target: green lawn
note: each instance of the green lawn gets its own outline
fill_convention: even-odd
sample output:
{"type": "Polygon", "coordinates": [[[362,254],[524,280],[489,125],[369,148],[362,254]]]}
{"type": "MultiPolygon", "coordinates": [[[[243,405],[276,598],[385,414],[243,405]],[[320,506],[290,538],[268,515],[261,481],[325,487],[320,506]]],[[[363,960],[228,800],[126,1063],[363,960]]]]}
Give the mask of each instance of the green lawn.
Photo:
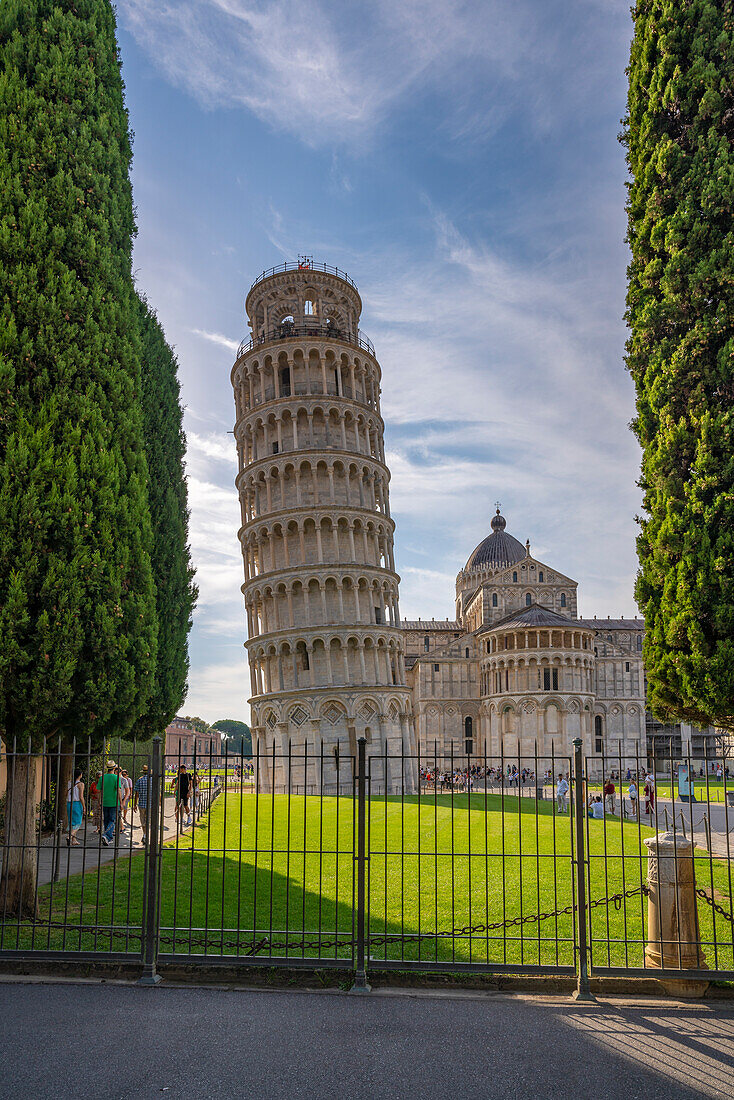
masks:
{"type": "MultiPolygon", "coordinates": [[[[419,939],[415,937],[562,909],[573,902],[570,818],[554,816],[551,804],[513,796],[430,795],[420,798],[373,798],[369,804],[369,925],[373,965],[398,959],[573,966],[573,922],[569,914],[510,928],[419,939]]],[[[258,958],[288,954],[350,959],[353,918],[355,829],[352,799],[229,793],[214,804],[210,822],[165,845],[162,855],[161,952],[246,954],[256,948],[258,958]]],[[[42,891],[42,916],[72,925],[72,932],[37,925],[34,935],[25,927],[19,933],[19,946],[139,951],[144,864],[140,855],[42,891]],[[117,936],[89,930],[93,924],[115,927],[117,936]]],[[[641,841],[653,831],[635,822],[585,821],[589,839],[589,898],[593,900],[639,886],[645,875],[647,850],[641,841]]],[[[597,906],[590,916],[596,965],[642,965],[647,906],[640,894],[616,906],[597,906]]],[[[728,866],[697,855],[698,883],[716,889],[718,901],[731,910],[728,866]]],[[[718,967],[732,967],[732,926],[717,916],[718,967]]],[[[700,902],[701,937],[713,939],[712,909],[700,902]]],[[[4,947],[15,947],[15,928],[7,927],[4,947]]],[[[710,966],[714,965],[713,948],[705,948],[710,966]]]]}

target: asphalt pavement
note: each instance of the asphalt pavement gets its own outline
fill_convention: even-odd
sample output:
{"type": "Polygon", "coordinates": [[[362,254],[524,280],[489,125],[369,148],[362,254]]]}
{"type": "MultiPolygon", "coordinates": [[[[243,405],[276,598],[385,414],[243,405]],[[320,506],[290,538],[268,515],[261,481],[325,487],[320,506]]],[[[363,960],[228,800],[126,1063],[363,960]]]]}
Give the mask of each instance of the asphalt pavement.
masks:
{"type": "Polygon", "coordinates": [[[250,1100],[303,1097],[313,1100],[388,1100],[448,1098],[542,1100],[675,1100],[734,1096],[734,1002],[606,1001],[584,1006],[561,997],[389,990],[360,996],[330,992],[237,990],[162,986],[150,989],[115,983],[28,983],[0,982],[0,1097],[4,1100],[129,1100],[164,1096],[166,1100],[246,1097],[250,1100]]]}

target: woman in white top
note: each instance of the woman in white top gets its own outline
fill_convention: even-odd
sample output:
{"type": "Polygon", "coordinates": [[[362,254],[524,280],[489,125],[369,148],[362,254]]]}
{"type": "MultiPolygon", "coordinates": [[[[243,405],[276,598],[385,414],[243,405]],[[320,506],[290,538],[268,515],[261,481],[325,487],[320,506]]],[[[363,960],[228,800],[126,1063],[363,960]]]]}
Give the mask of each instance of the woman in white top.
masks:
{"type": "Polygon", "coordinates": [[[633,779],[629,785],[627,793],[631,804],[631,812],[632,816],[637,817],[638,815],[638,794],[637,787],[633,779]]]}
{"type": "Polygon", "coordinates": [[[82,780],[82,768],[77,768],[74,773],[74,779],[68,784],[67,795],[68,830],[67,841],[67,846],[80,846],[76,838],[76,834],[82,823],[85,811],[84,794],[84,784],[82,780]]]}

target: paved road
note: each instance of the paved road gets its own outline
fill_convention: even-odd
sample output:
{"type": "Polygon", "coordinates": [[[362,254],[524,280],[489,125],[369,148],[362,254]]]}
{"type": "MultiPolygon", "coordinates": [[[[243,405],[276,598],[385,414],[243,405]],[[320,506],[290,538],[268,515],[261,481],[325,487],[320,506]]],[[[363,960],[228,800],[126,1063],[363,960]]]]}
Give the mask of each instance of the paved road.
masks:
{"type": "Polygon", "coordinates": [[[362,997],[333,993],[242,991],[171,987],[149,989],[113,984],[29,984],[1,983],[0,1097],[5,1100],[65,1100],[84,1096],[102,1100],[244,1098],[256,1100],[305,1097],[309,1100],[361,1100],[467,1098],[474,1100],[600,1100],[685,1100],[734,1096],[734,1003],[677,1005],[668,1001],[609,1002],[580,1006],[564,998],[486,995],[375,993],[362,997]]]}

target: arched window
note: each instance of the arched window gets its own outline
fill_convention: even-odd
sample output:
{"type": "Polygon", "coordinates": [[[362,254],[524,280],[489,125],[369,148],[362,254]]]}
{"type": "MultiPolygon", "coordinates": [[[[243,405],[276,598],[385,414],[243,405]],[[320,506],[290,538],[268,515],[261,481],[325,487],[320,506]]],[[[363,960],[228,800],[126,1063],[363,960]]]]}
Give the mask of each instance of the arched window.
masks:
{"type": "Polygon", "coordinates": [[[304,314],[307,316],[312,316],[314,313],[313,301],[307,299],[304,304],[304,314]]]}
{"type": "Polygon", "coordinates": [[[544,574],[542,570],[540,571],[539,572],[539,582],[543,582],[544,580],[544,574]]]}
{"type": "Polygon", "coordinates": [[[469,658],[470,654],[470,650],[469,647],[466,647],[465,650],[465,657],[468,658],[469,658]]]}
{"type": "Polygon", "coordinates": [[[525,597],[525,602],[526,606],[530,606],[532,602],[532,597],[530,593],[527,593],[525,597]]]}
{"type": "Polygon", "coordinates": [[[567,602],[565,593],[561,594],[560,602],[560,606],[565,608],[567,602]]]}
{"type": "Polygon", "coordinates": [[[471,716],[466,716],[464,722],[465,751],[468,756],[473,752],[473,722],[471,716]]]}
{"type": "Polygon", "coordinates": [[[518,578],[518,576],[517,571],[513,571],[513,575],[512,578],[514,583],[516,583],[518,578]]]}
{"type": "Polygon", "coordinates": [[[638,651],[642,651],[642,635],[638,634],[636,640],[636,647],[638,651]]]}
{"type": "Polygon", "coordinates": [[[430,647],[430,639],[428,635],[427,634],[424,638],[423,642],[424,646],[424,652],[428,652],[430,647]]]}
{"type": "Polygon", "coordinates": [[[600,754],[603,750],[603,720],[601,715],[596,715],[594,720],[595,732],[595,751],[600,754]]]}
{"type": "Polygon", "coordinates": [[[498,605],[498,597],[497,593],[493,593],[492,596],[492,607],[497,607],[498,605]]]}

